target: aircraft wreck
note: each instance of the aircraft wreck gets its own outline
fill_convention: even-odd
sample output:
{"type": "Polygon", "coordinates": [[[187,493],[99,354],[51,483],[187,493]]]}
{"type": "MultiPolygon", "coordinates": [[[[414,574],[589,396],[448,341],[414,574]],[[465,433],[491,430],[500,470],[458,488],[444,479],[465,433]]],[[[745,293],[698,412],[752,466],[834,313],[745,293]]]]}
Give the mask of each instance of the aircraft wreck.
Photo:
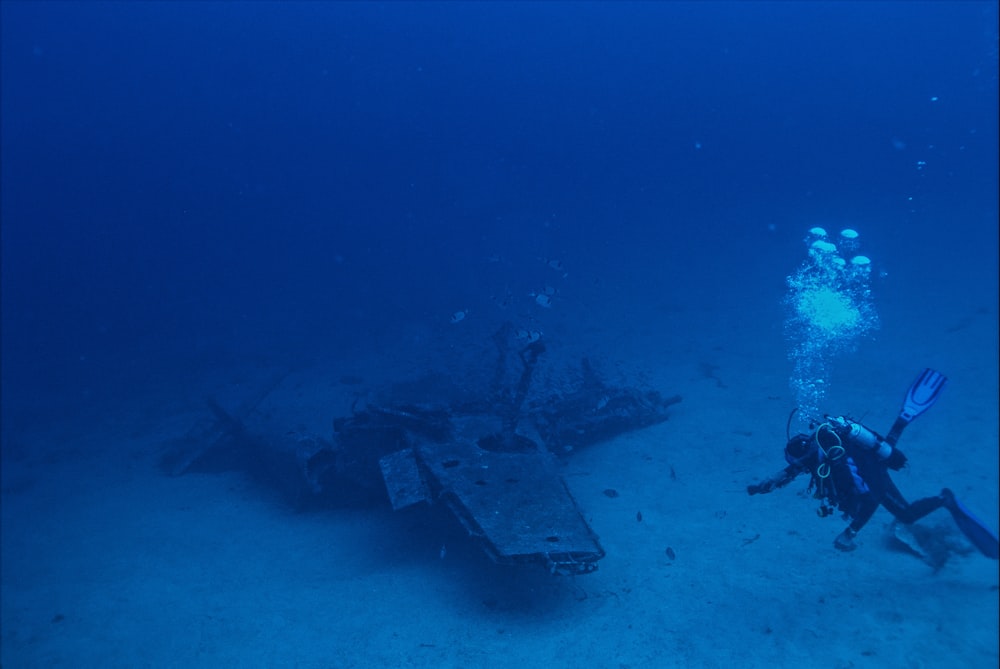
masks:
{"type": "Polygon", "coordinates": [[[277,377],[239,409],[228,411],[211,399],[208,413],[186,434],[166,445],[160,464],[173,477],[194,471],[243,469],[260,474],[297,506],[348,504],[385,500],[396,510],[423,503],[440,505],[453,515],[492,560],[505,564],[540,564],[559,574],[582,574],[594,571],[605,552],[560,473],[562,462],[580,448],[667,420],[669,407],[681,401],[679,396],[664,397],[658,391],[608,384],[585,357],[576,370],[557,381],[535,379],[538,362],[545,352],[544,339],[526,342],[510,324],[505,324],[492,337],[497,357],[489,381],[455,394],[428,392],[417,401],[411,398],[357,401],[350,415],[336,418],[331,436],[275,430],[258,417],[257,405],[282,381],[277,377]]]}

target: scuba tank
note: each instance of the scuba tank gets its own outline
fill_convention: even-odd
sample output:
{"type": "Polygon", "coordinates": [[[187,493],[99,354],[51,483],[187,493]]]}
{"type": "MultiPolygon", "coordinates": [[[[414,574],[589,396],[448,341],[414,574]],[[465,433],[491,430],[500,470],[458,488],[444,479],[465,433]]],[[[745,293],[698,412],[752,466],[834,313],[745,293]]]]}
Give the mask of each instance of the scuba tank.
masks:
{"type": "Polygon", "coordinates": [[[886,439],[866,426],[842,416],[838,417],[826,416],[826,425],[845,443],[853,446],[861,450],[873,452],[879,460],[884,461],[889,468],[898,471],[905,466],[907,459],[903,453],[886,439]]]}
{"type": "Polygon", "coordinates": [[[873,451],[880,460],[887,460],[892,454],[894,448],[889,442],[868,427],[842,416],[838,417],[825,416],[826,422],[837,434],[842,440],[864,450],[873,451]]]}
{"type": "Polygon", "coordinates": [[[880,460],[885,461],[891,469],[898,470],[905,466],[907,458],[895,445],[905,427],[934,404],[947,382],[947,377],[929,368],[921,373],[908,390],[899,414],[887,437],[884,438],[866,426],[843,416],[837,417],[826,416],[825,420],[842,440],[864,450],[873,451],[880,460]]]}

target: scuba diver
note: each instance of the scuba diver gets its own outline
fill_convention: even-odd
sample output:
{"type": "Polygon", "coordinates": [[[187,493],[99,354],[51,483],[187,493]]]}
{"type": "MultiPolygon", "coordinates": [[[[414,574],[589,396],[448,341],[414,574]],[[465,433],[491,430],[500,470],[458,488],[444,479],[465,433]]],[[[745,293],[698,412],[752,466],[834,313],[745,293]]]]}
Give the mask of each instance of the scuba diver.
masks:
{"type": "Polygon", "coordinates": [[[822,518],[831,515],[837,507],[851,522],[835,540],[835,547],[845,552],[856,549],[855,537],[881,505],[902,523],[910,524],[942,507],[948,509],[960,529],[981,553],[995,560],[1000,556],[1000,539],[978,519],[946,487],[937,495],[908,503],[891,479],[888,470],[898,471],[906,465],[908,459],[895,445],[907,425],[933,405],[946,383],[946,376],[927,368],[910,387],[899,415],[885,438],[863,425],[845,417],[825,416],[822,423],[810,425],[811,434],[798,434],[788,438],[784,453],[788,466],[772,477],[747,487],[748,494],[766,493],[785,486],[799,475],[808,472],[812,476],[808,489],[822,503],[817,512],[822,518]]]}

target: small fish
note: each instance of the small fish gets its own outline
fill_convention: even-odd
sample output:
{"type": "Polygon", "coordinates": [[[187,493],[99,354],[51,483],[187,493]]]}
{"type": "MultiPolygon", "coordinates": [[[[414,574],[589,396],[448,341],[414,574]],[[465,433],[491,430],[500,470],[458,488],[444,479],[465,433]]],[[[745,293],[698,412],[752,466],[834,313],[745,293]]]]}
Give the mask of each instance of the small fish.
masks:
{"type": "Polygon", "coordinates": [[[495,295],[491,296],[492,301],[501,309],[505,309],[511,306],[515,300],[514,296],[508,288],[503,295],[495,295]]]}
{"type": "Polygon", "coordinates": [[[540,340],[544,333],[538,330],[519,329],[515,331],[515,338],[519,341],[527,343],[533,343],[540,340]]]}
{"type": "Polygon", "coordinates": [[[540,293],[538,294],[534,294],[536,304],[544,308],[551,308],[552,304],[552,300],[551,296],[544,293],[540,293]]]}
{"type": "Polygon", "coordinates": [[[450,320],[451,324],[456,324],[465,320],[470,312],[469,308],[464,310],[456,311],[451,315],[450,320]]]}
{"type": "Polygon", "coordinates": [[[558,259],[541,259],[544,264],[548,266],[548,267],[557,271],[562,271],[564,268],[562,261],[558,259]]]}
{"type": "Polygon", "coordinates": [[[447,553],[446,545],[442,544],[439,554],[439,558],[443,560],[446,557],[447,553]]]}
{"type": "Polygon", "coordinates": [[[642,511],[637,511],[636,518],[637,522],[642,522],[643,520],[643,516],[641,512],[642,511]]]}

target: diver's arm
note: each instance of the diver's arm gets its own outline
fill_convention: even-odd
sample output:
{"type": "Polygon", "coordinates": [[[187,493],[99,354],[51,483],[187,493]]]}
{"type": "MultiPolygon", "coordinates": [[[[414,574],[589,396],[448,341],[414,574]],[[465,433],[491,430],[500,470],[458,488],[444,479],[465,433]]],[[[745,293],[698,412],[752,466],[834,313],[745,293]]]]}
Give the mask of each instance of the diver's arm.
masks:
{"type": "Polygon", "coordinates": [[[796,465],[789,465],[774,475],[757,484],[752,484],[747,486],[747,491],[749,495],[761,494],[768,493],[777,488],[784,487],[805,470],[796,465]]]}

